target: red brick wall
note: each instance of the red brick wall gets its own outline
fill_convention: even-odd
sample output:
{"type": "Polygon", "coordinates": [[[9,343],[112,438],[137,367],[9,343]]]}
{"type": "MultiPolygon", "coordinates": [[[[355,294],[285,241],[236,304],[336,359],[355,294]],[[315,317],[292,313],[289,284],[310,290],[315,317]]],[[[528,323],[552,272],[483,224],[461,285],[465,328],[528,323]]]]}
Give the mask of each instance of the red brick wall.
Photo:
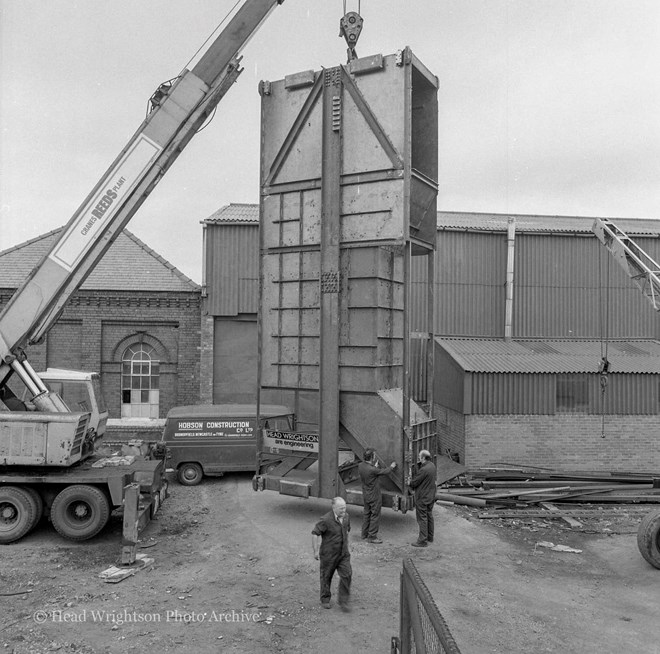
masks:
{"type": "MultiPolygon", "coordinates": [[[[30,347],[28,351],[29,360],[36,371],[45,368],[47,364],[63,367],[78,363],[82,369],[101,373],[102,389],[112,419],[121,416],[121,357],[126,346],[142,339],[157,349],[161,358],[160,416],[164,417],[172,406],[200,403],[200,292],[156,293],[79,291],[71,298],[62,315],[43,344],[30,347]]],[[[11,292],[0,292],[0,309],[9,299],[11,292]]]]}
{"type": "Polygon", "coordinates": [[[470,469],[487,466],[497,463],[509,463],[522,466],[537,466],[569,471],[585,470],[608,471],[656,471],[660,466],[660,449],[658,445],[658,417],[646,415],[606,416],[603,435],[601,416],[583,414],[533,415],[466,415],[436,404],[434,410],[439,436],[439,454],[458,453],[461,462],[470,469]]]}
{"type": "Polygon", "coordinates": [[[438,441],[438,453],[442,455],[459,454],[459,462],[463,463],[465,459],[465,417],[460,413],[442,406],[434,404],[434,417],[437,421],[438,441]]]}
{"type": "Polygon", "coordinates": [[[554,468],[564,470],[590,470],[651,471],[660,468],[660,449],[658,445],[658,416],[605,416],[605,436],[602,438],[601,417],[581,414],[537,416],[529,415],[477,416],[465,415],[465,458],[461,461],[470,468],[484,466],[497,462],[554,468]]]}
{"type": "Polygon", "coordinates": [[[214,331],[215,317],[211,315],[203,315],[201,322],[200,357],[200,403],[205,404],[213,404],[214,357],[214,331]]]}

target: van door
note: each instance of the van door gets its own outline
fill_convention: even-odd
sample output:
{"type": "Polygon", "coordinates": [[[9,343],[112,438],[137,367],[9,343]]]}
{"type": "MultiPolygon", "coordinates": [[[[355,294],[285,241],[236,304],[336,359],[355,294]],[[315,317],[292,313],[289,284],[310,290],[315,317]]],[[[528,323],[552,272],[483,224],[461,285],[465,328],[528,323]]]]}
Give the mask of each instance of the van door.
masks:
{"type": "Polygon", "coordinates": [[[244,417],[221,418],[207,421],[207,430],[213,434],[213,452],[209,454],[208,463],[203,466],[208,472],[241,471],[251,471],[255,469],[256,461],[256,422],[254,416],[244,417]]]}

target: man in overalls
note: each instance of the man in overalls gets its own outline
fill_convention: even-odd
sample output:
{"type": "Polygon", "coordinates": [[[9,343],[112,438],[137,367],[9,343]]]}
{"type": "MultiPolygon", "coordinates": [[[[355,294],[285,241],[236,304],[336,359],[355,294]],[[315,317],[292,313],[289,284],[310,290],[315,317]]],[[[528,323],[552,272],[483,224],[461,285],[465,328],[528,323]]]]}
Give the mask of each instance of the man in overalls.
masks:
{"type": "Polygon", "coordinates": [[[323,607],[329,609],[331,605],[331,583],[335,571],[339,574],[338,605],[345,611],[350,611],[349,602],[352,572],[348,542],[348,533],[350,529],[350,519],[346,509],[346,502],[340,497],[335,497],[332,501],[332,510],[325,514],[317,523],[312,531],[312,543],[314,558],[320,561],[320,599],[323,607]]]}

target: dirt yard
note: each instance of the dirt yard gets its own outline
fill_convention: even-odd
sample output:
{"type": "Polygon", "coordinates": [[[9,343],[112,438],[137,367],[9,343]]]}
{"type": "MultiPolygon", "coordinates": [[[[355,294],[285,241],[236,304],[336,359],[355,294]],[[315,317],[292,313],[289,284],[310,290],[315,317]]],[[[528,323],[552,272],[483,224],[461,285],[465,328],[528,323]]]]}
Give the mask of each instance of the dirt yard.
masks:
{"type": "Polygon", "coordinates": [[[606,516],[574,530],[559,520],[480,520],[476,510],[443,505],[436,508],[436,543],[423,551],[409,546],[416,536],[414,515],[384,510],[381,531],[382,545],[367,544],[359,539],[360,507],[348,507],[352,522],[353,612],[321,609],[318,598],[318,562],[313,559],[310,532],[317,518],[327,510],[328,503],[252,492],[249,474],[207,480],[192,489],[172,483],[170,497],[145,533],[141,552],[154,559],[153,565],[116,584],[105,583],[97,574],[118,561],[121,545],[121,519],[117,515],[101,536],[80,545],[61,539],[46,522],[18,543],[2,546],[0,576],[0,652],[81,654],[137,652],[235,653],[272,652],[299,653],[387,653],[399,625],[399,577],[403,558],[413,558],[463,654],[554,652],[563,654],[624,653],[660,654],[660,572],[647,564],[637,551],[635,534],[641,511],[624,509],[616,519],[606,516]],[[539,541],[565,545],[583,552],[559,552],[538,545],[539,541]]]}

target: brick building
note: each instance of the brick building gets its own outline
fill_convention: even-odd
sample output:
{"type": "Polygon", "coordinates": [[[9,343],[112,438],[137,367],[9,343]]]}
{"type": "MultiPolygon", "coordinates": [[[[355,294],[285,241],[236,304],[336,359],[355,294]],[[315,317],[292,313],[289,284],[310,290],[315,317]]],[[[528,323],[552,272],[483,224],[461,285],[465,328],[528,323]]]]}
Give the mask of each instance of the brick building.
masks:
{"type": "MultiPolygon", "coordinates": [[[[103,395],[111,418],[162,418],[172,406],[199,403],[200,287],[128,231],[124,230],[70,301],[42,344],[32,346],[28,354],[32,365],[37,370],[54,367],[100,372],[103,395]]],[[[0,252],[0,308],[5,306],[13,293],[24,281],[33,268],[49,250],[60,233],[59,229],[0,252]]]]}

